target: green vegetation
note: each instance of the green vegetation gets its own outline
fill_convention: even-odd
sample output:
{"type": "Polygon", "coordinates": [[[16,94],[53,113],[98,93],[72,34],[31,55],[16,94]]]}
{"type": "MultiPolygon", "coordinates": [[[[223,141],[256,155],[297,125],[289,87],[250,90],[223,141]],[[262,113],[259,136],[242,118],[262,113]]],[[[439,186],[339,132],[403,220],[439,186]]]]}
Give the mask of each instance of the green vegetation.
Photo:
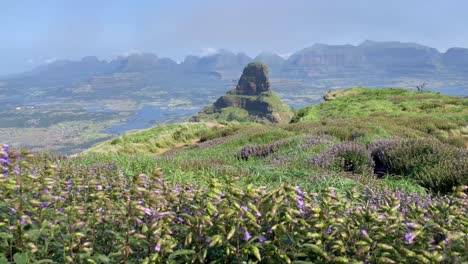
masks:
{"type": "Polygon", "coordinates": [[[44,155],[34,157],[26,153],[17,153],[4,146],[1,151],[2,162],[0,184],[0,263],[243,263],[446,263],[463,263],[467,261],[467,187],[456,188],[454,195],[442,197],[371,188],[348,188],[343,193],[332,188],[319,193],[307,192],[299,187],[288,184],[275,187],[252,187],[238,188],[234,182],[223,184],[213,178],[207,187],[196,185],[175,185],[165,181],[162,174],[156,170],[147,175],[124,176],[113,164],[95,164],[91,166],[78,166],[72,163],[61,162],[55,157],[44,155]]]}
{"type": "Polygon", "coordinates": [[[293,122],[319,121],[327,127],[323,130],[334,130],[342,136],[348,138],[352,137],[352,132],[356,133],[362,140],[368,142],[379,138],[402,137],[435,137],[444,142],[462,147],[468,142],[468,99],[458,98],[430,92],[419,92],[403,89],[371,89],[359,87],[332,94],[333,95],[324,98],[331,100],[321,104],[301,109],[293,119],[293,122]]]}
{"type": "Polygon", "coordinates": [[[268,123],[272,122],[277,123],[288,123],[293,114],[292,109],[281,101],[281,99],[273,91],[268,91],[257,95],[246,95],[228,94],[222,97],[213,105],[207,107],[201,111],[198,115],[194,117],[194,120],[224,122],[230,122],[234,121],[239,122],[249,122],[268,123]]]}
{"type": "Polygon", "coordinates": [[[206,120],[222,122],[226,122],[235,121],[239,122],[278,123],[284,123],[289,122],[293,114],[292,109],[281,101],[281,99],[270,89],[269,72],[267,65],[259,62],[254,63],[250,63],[245,67],[237,85],[235,89],[229,90],[225,95],[221,97],[212,105],[205,108],[197,115],[193,117],[194,121],[206,120]]]}
{"type": "Polygon", "coordinates": [[[59,157],[55,155],[18,153],[4,146],[0,154],[0,215],[0,263],[45,261],[63,263],[208,263],[351,263],[462,263],[468,261],[466,256],[468,227],[467,208],[468,168],[466,99],[445,96],[432,93],[417,93],[400,89],[375,90],[356,88],[329,96],[327,102],[300,110],[291,124],[264,124],[244,122],[222,123],[187,123],[161,126],[124,135],[98,145],[75,157],[59,157]],[[436,102],[442,113],[430,110],[436,102]]]}
{"type": "Polygon", "coordinates": [[[84,153],[126,154],[135,155],[155,154],[159,154],[173,147],[176,147],[199,139],[200,133],[208,128],[206,124],[202,123],[182,123],[180,124],[176,124],[160,126],[145,130],[140,131],[130,132],[120,137],[115,138],[109,141],[99,144],[88,150],[84,153]]]}
{"type": "MultiPolygon", "coordinates": [[[[390,100],[405,101],[400,96],[404,95],[419,98],[417,105],[427,105],[423,98],[448,102],[447,108],[453,108],[452,118],[453,122],[439,128],[447,132],[467,124],[463,121],[466,117],[459,113],[467,110],[457,107],[467,100],[430,93],[420,93],[399,89],[376,90],[356,88],[345,92],[346,96],[334,95],[335,99],[318,105],[300,110],[294,124],[264,125],[256,123],[228,123],[224,126],[209,127],[199,123],[162,126],[126,135],[98,145],[85,153],[95,153],[91,158],[86,155],[77,158],[76,163],[86,159],[88,164],[95,162],[116,162],[121,170],[136,173],[149,173],[151,166],[130,165],[140,162],[144,155],[154,155],[173,149],[156,158],[147,157],[152,165],[161,168],[169,181],[175,183],[196,183],[206,186],[213,177],[225,183],[235,179],[237,185],[278,186],[285,182],[300,186],[312,192],[331,187],[344,190],[350,187],[371,185],[394,189],[401,188],[409,191],[424,192],[428,190],[445,193],[450,191],[453,186],[467,184],[467,155],[462,146],[467,143],[465,135],[459,134],[461,142],[450,141],[436,133],[428,133],[420,129],[418,124],[409,125],[409,119],[403,114],[385,118],[383,112],[375,118],[371,112],[361,119],[356,109],[368,109],[357,105],[368,105],[373,97],[383,101],[390,100]],[[332,111],[337,105],[346,104],[340,101],[346,101],[354,114],[332,111]],[[385,157],[379,157],[377,152],[386,146],[390,149],[385,157]],[[402,148],[397,148],[383,139],[392,139],[402,148]],[[335,120],[328,112],[341,115],[335,120]],[[318,121],[310,121],[312,115],[319,117],[318,121]],[[138,171],[137,167],[148,168],[138,171]]],[[[424,125],[443,122],[439,115],[430,116],[425,111],[406,114],[414,120],[426,120],[424,125]]]]}

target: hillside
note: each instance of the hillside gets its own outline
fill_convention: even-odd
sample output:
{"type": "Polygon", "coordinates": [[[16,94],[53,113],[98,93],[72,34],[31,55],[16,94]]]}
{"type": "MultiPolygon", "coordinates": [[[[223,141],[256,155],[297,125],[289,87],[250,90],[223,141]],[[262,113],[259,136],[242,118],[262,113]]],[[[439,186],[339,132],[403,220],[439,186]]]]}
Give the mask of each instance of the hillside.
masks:
{"type": "MultiPolygon", "coordinates": [[[[209,128],[202,125],[184,125],[183,130],[174,130],[174,126],[164,126],[132,134],[125,135],[92,148],[85,153],[101,153],[130,154],[135,153],[158,154],[160,151],[149,151],[161,137],[170,138],[175,146],[186,145],[161,155],[156,163],[166,173],[171,172],[171,180],[187,182],[208,182],[211,178],[236,179],[237,184],[274,185],[285,181],[314,189],[324,185],[338,187],[351,186],[367,184],[374,174],[382,174],[382,169],[375,164],[377,157],[372,154],[372,147],[392,141],[396,148],[401,141],[416,147],[429,148],[431,155],[447,155],[447,159],[453,158],[454,166],[446,169],[454,175],[444,175],[456,182],[466,182],[468,173],[466,148],[468,141],[468,100],[429,92],[420,93],[403,89],[381,89],[353,88],[338,93],[333,100],[299,110],[291,124],[271,125],[232,123],[224,127],[209,128]],[[339,164],[345,161],[333,156],[343,148],[348,149],[358,160],[359,166],[339,164]],[[342,160],[322,164],[319,160],[325,158],[342,160]],[[190,135],[189,140],[179,140],[182,135],[190,135]],[[140,140],[142,134],[151,135],[144,140],[140,140]],[[325,169],[326,173],[334,176],[322,178],[325,169]],[[355,173],[369,176],[363,178],[355,173]]],[[[426,182],[422,175],[412,169],[399,170],[396,177],[386,177],[382,180],[377,180],[378,184],[403,185],[411,189],[423,187],[448,190],[446,185],[426,182]]],[[[423,166],[423,170],[432,170],[441,160],[434,160],[423,166]]],[[[97,156],[106,160],[113,160],[112,156],[97,156]]],[[[419,162],[414,159],[407,162],[419,162]]]]}
{"type": "Polygon", "coordinates": [[[188,123],[160,126],[150,129],[129,133],[98,145],[75,157],[18,151],[4,144],[0,150],[0,245],[0,263],[85,263],[351,263],[466,263],[468,180],[468,152],[466,148],[467,100],[428,92],[418,93],[402,89],[382,89],[354,88],[348,90],[329,93],[322,104],[301,109],[291,124],[227,123],[223,125],[208,123],[188,123]]]}
{"type": "Polygon", "coordinates": [[[463,147],[468,147],[468,100],[460,98],[429,92],[420,93],[415,91],[400,89],[388,89],[374,90],[360,87],[341,91],[330,92],[324,96],[325,102],[321,104],[304,108],[298,111],[292,122],[297,123],[311,121],[330,122],[329,126],[334,126],[344,133],[349,129],[353,130],[366,140],[371,140],[377,137],[406,137],[410,136],[425,137],[434,137],[442,141],[463,147]],[[360,127],[373,130],[370,134],[366,131],[358,132],[360,127]]]}
{"type": "Polygon", "coordinates": [[[291,108],[282,102],[280,98],[271,90],[270,85],[268,66],[263,63],[255,62],[249,64],[245,67],[237,85],[235,89],[230,90],[211,105],[205,108],[192,118],[193,121],[213,120],[220,122],[224,121],[253,122],[265,122],[282,123],[289,122],[293,114],[291,108]]]}

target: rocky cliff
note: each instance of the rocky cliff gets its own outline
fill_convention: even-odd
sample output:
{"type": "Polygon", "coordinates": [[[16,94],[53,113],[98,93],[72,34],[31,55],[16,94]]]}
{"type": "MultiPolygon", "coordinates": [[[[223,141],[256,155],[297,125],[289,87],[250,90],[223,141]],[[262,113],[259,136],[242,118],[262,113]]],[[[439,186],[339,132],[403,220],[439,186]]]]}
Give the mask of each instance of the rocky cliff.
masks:
{"type": "Polygon", "coordinates": [[[245,67],[236,87],[229,91],[225,95],[221,97],[211,105],[202,110],[198,115],[192,118],[193,121],[203,121],[207,120],[226,121],[234,121],[245,122],[249,121],[258,122],[274,122],[272,123],[288,122],[292,116],[292,111],[290,107],[281,102],[280,98],[272,91],[270,87],[268,67],[262,63],[255,62],[249,64],[245,67]]]}

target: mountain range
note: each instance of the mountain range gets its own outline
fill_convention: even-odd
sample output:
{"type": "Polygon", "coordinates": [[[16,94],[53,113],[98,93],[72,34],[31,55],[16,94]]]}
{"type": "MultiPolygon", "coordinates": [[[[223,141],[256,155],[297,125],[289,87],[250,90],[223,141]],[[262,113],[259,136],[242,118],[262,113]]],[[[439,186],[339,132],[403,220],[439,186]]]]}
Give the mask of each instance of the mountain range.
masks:
{"type": "Polygon", "coordinates": [[[79,94],[83,90],[93,93],[110,89],[118,94],[129,89],[138,89],[168,82],[172,84],[161,86],[170,87],[174,86],[173,82],[182,79],[191,80],[232,79],[237,78],[246,64],[253,61],[261,61],[269,66],[272,78],[280,78],[309,80],[352,79],[354,84],[384,84],[390,80],[401,78],[410,78],[418,80],[442,82],[446,80],[468,83],[468,48],[451,48],[442,53],[433,48],[413,43],[365,41],[359,45],[335,45],[317,44],[294,53],[286,59],[274,53],[262,53],[253,58],[243,53],[236,53],[226,50],[221,50],[209,56],[187,56],[180,64],[169,58],[162,58],[150,53],[137,53],[107,61],[101,60],[93,56],[85,57],[78,61],[60,60],[34,68],[30,71],[5,78],[0,81],[0,93],[13,88],[18,92],[30,93],[30,89],[45,88],[55,94],[79,94]]]}

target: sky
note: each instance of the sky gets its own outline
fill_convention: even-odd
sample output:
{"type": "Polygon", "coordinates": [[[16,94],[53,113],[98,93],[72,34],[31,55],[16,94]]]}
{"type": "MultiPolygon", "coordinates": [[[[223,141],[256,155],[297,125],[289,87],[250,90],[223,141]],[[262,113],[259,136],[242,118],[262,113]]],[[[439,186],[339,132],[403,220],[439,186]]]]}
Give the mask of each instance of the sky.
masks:
{"type": "Polygon", "coordinates": [[[414,42],[437,48],[441,53],[451,47],[468,47],[468,1],[464,0],[311,0],[120,0],[20,0],[8,1],[0,1],[0,76],[25,71],[39,65],[59,59],[79,59],[85,56],[94,55],[106,60],[134,52],[152,52],[161,57],[169,57],[180,62],[187,54],[206,55],[222,49],[246,53],[252,57],[263,51],[274,52],[285,56],[316,43],[357,45],[365,40],[414,42]]]}

